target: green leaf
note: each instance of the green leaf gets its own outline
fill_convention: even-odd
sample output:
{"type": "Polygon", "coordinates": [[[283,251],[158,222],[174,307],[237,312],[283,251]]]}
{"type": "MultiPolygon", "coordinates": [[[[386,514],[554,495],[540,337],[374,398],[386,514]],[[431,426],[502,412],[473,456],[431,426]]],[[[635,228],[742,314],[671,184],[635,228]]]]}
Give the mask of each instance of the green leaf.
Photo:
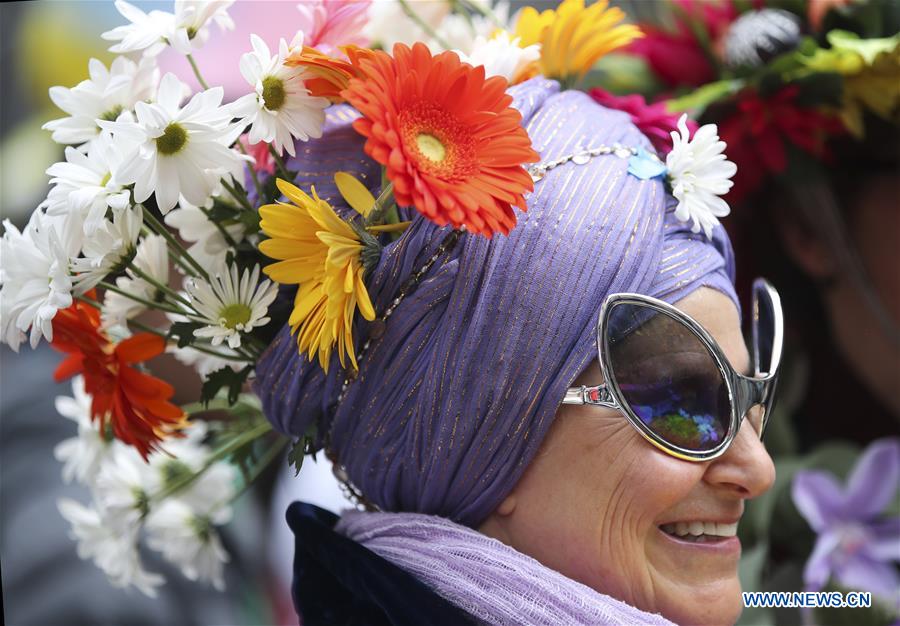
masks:
{"type": "Polygon", "coordinates": [[[237,372],[230,367],[226,366],[208,375],[202,386],[200,401],[206,405],[224,388],[227,392],[227,400],[230,405],[236,404],[240,396],[243,385],[252,369],[252,365],[248,365],[237,372]]]}
{"type": "Polygon", "coordinates": [[[736,79],[729,79],[708,84],[681,97],[666,101],[666,109],[673,113],[687,111],[692,112],[697,119],[709,105],[716,101],[738,92],[745,85],[744,81],[736,79]]]}
{"type": "Polygon", "coordinates": [[[887,38],[860,39],[857,34],[841,30],[835,30],[828,34],[827,39],[834,49],[852,51],[861,56],[867,65],[871,65],[879,54],[893,51],[900,43],[900,34],[887,38]]]}
{"type": "Polygon", "coordinates": [[[300,439],[292,443],[290,451],[287,458],[289,466],[294,467],[295,477],[299,475],[305,456],[305,449],[304,440],[300,439]]]}
{"type": "Polygon", "coordinates": [[[190,345],[195,339],[193,332],[205,325],[199,322],[174,322],[168,332],[168,338],[177,339],[177,348],[184,348],[190,345]]]}

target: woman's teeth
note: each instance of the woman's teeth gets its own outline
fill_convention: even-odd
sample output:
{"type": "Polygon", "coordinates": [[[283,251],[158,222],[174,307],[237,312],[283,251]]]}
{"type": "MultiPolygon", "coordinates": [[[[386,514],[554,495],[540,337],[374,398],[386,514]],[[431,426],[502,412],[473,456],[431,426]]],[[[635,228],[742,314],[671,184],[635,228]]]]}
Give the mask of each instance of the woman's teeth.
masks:
{"type": "Polygon", "coordinates": [[[735,537],[737,530],[738,523],[731,523],[729,524],[712,522],[693,521],[689,522],[680,522],[661,525],[661,529],[668,534],[692,541],[704,541],[708,539],[735,537]]]}

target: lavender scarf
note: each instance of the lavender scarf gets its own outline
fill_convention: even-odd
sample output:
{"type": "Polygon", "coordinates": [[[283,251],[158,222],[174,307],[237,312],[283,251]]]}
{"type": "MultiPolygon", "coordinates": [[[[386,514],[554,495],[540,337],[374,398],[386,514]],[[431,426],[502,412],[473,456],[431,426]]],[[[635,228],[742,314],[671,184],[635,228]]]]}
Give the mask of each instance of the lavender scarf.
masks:
{"type": "Polygon", "coordinates": [[[472,615],[480,622],[495,625],[592,625],[611,624],[672,625],[669,621],[657,614],[646,613],[570,579],[506,545],[469,528],[436,516],[408,513],[368,513],[349,511],[344,513],[335,530],[354,540],[380,556],[414,575],[446,599],[472,615]]]}

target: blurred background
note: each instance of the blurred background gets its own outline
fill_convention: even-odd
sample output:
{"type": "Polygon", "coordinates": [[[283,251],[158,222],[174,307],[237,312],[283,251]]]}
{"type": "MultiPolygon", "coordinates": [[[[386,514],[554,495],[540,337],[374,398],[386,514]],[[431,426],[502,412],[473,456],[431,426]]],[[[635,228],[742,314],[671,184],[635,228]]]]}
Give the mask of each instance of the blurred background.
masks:
{"type": "MultiPolygon", "coordinates": [[[[812,126],[801,102],[776,101],[782,92],[760,90],[757,108],[703,102],[701,122],[718,122],[730,156],[746,174],[730,199],[733,214],[723,221],[735,245],[741,298],[749,303],[749,285],[758,274],[770,278],[783,296],[788,326],[787,351],[776,414],[772,417],[766,442],[779,470],[775,489],[749,506],[740,530],[745,549],[741,572],[746,590],[803,590],[803,568],[818,537],[792,501],[791,483],[798,470],[821,470],[843,481],[869,443],[900,434],[900,138],[897,105],[900,77],[896,63],[872,90],[894,103],[886,115],[860,112],[864,134],[842,133],[823,139],[823,127],[812,126]],[[820,141],[812,152],[804,139],[820,141]]],[[[296,624],[288,590],[293,544],[282,516],[288,502],[302,498],[335,511],[345,504],[332,482],[327,462],[308,463],[298,480],[283,462],[241,501],[224,537],[230,555],[226,594],[189,582],[147,554],[148,567],[168,574],[158,600],[111,587],[98,569],[78,557],[54,502],[61,496],[85,499],[77,487],[63,484],[52,447],[73,433],[72,424],[55,414],[53,397],[69,394],[69,385],[53,385],[50,375],[59,358],[45,345],[16,355],[0,347],[0,546],[4,612],[7,624],[296,624]]],[[[809,36],[823,40],[829,30],[844,29],[866,38],[890,38],[900,31],[900,1],[766,0],[637,0],[619,3],[649,35],[636,49],[604,58],[587,82],[613,95],[639,93],[648,100],[696,97],[702,86],[721,85],[725,70],[723,46],[728,43],[763,52],[757,63],[764,64],[809,36]],[[797,17],[796,33],[764,9],[784,10],[797,17]],[[747,12],[762,13],[751,26],[735,27],[747,12]],[[775,47],[758,46],[761,36],[775,47]]],[[[46,95],[52,85],[72,86],[87,77],[88,59],[113,60],[99,34],[125,22],[111,2],[45,2],[0,2],[0,214],[21,227],[48,192],[47,167],[63,158],[63,151],[40,126],[62,115],[46,95]]],[[[195,56],[209,83],[224,85],[227,100],[247,92],[236,66],[252,31],[271,44],[293,35],[296,2],[238,2],[230,11],[237,30],[215,34],[195,56]]],[[[746,610],[740,624],[798,624],[802,618],[796,611],[746,610]]],[[[193,82],[187,61],[169,49],[160,56],[160,67],[193,82]]],[[[195,393],[197,378],[173,360],[164,366],[186,383],[179,392],[185,401],[195,393]]],[[[854,613],[847,623],[891,623],[890,610],[854,613]]],[[[139,8],[170,10],[170,3],[134,2],[139,8]]],[[[900,515],[896,483],[894,501],[883,514],[900,515]]],[[[438,2],[412,2],[423,13],[438,2]]],[[[900,544],[888,565],[896,573],[900,544]]],[[[556,2],[530,2],[539,9],[555,7],[556,2]]],[[[834,610],[827,619],[844,619],[834,610]]]]}

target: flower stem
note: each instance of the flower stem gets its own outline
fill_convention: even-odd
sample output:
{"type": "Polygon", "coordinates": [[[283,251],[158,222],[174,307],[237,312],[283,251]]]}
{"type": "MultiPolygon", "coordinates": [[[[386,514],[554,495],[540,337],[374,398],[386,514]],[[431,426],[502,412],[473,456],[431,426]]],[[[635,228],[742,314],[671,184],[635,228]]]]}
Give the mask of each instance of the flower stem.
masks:
{"type": "MultiPolygon", "coordinates": [[[[254,363],[255,359],[247,355],[238,356],[223,354],[199,345],[191,345],[190,347],[198,351],[226,360],[230,360],[245,363],[254,363]]],[[[168,335],[157,329],[132,319],[126,322],[131,326],[133,326],[139,330],[153,334],[169,341],[168,335]]],[[[75,298],[99,310],[103,310],[101,304],[95,300],[82,296],[75,295],[75,298]]]]}
{"type": "Polygon", "coordinates": [[[409,4],[408,0],[399,0],[401,7],[405,14],[417,24],[422,30],[445,50],[451,50],[452,46],[442,37],[428,24],[413,10],[409,4]]]}
{"type": "Polygon", "coordinates": [[[143,215],[145,221],[152,230],[164,237],[169,244],[193,267],[200,276],[207,280],[209,279],[208,275],[204,268],[200,265],[174,237],[165,225],[161,224],[150,211],[145,211],[143,215]]]}
{"type": "Polygon", "coordinates": [[[150,501],[160,501],[184,489],[189,486],[218,461],[233,453],[256,440],[272,430],[272,426],[268,421],[264,421],[242,434],[236,437],[213,452],[196,472],[179,480],[173,484],[150,496],[150,501]]]}
{"type": "Polygon", "coordinates": [[[191,54],[187,54],[186,57],[190,64],[194,74],[202,88],[205,90],[210,89],[208,84],[203,77],[195,60],[191,54]]]}
{"type": "Polygon", "coordinates": [[[236,249],[238,244],[219,220],[213,220],[210,216],[209,211],[203,207],[199,207],[209,221],[215,225],[231,248],[236,249]]]}
{"type": "Polygon", "coordinates": [[[288,171],[282,158],[271,144],[268,144],[268,149],[274,160],[279,173],[286,181],[291,182],[292,178],[288,171]]]}
{"type": "Polygon", "coordinates": [[[393,184],[388,182],[382,186],[382,190],[375,202],[375,206],[370,213],[366,221],[367,225],[375,225],[383,223],[386,215],[386,209],[393,204],[393,184]]]}
{"type": "Polygon", "coordinates": [[[172,289],[167,285],[160,282],[133,264],[130,264],[129,267],[136,275],[172,298],[175,302],[188,308],[188,311],[183,310],[179,311],[174,311],[180,314],[185,315],[194,310],[190,302],[180,294],[172,289]]]}
{"type": "Polygon", "coordinates": [[[180,406],[181,408],[187,415],[192,416],[199,414],[221,410],[228,410],[232,406],[225,400],[217,398],[213,398],[207,403],[195,402],[180,406]]]}
{"type": "MultiPolygon", "coordinates": [[[[262,203],[263,199],[262,186],[259,180],[257,172],[254,166],[255,164],[249,166],[250,172],[257,195],[258,202],[262,203]]],[[[246,156],[249,156],[248,152],[239,138],[236,142],[239,151],[246,156]]]]}
{"type": "Polygon", "coordinates": [[[505,28],[505,25],[501,23],[495,12],[492,9],[487,3],[483,4],[475,0],[456,0],[462,5],[470,8],[490,20],[497,28],[505,28]]]}
{"type": "Polygon", "coordinates": [[[244,209],[249,211],[254,212],[254,208],[250,203],[248,198],[245,192],[239,192],[237,188],[228,183],[224,178],[221,182],[223,186],[232,196],[237,202],[239,202],[244,209]]]}
{"type": "Polygon", "coordinates": [[[221,502],[222,505],[228,504],[235,501],[246,492],[249,487],[256,481],[265,469],[275,461],[290,441],[288,437],[279,437],[279,440],[269,447],[253,468],[253,469],[245,479],[241,487],[227,500],[221,502]]]}
{"type": "Polygon", "coordinates": [[[117,293],[129,299],[139,303],[151,309],[184,315],[184,311],[178,309],[163,302],[157,302],[145,299],[106,281],[100,281],[99,286],[106,290],[117,293]]]}

